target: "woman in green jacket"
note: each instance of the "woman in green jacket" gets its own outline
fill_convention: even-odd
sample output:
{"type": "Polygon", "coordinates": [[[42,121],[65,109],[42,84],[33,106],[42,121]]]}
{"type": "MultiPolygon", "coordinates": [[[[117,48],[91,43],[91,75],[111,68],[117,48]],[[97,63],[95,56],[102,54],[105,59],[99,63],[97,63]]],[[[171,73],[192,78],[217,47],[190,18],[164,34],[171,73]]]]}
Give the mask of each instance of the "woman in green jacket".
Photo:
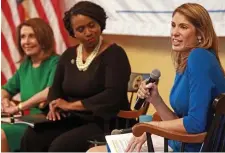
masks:
{"type": "MultiPolygon", "coordinates": [[[[15,73],[1,89],[1,98],[2,112],[10,114],[15,114],[19,112],[24,110],[29,109],[31,114],[42,113],[38,106],[42,103],[46,101],[49,90],[49,88],[52,84],[55,72],[59,57],[55,52],[54,47],[54,37],[53,32],[51,28],[46,22],[39,18],[32,18],[20,24],[17,28],[17,42],[18,50],[21,56],[19,69],[15,73]],[[21,102],[17,105],[13,102],[12,97],[18,93],[20,93],[21,97],[21,102]]],[[[20,144],[20,140],[27,126],[28,125],[14,125],[5,123],[1,125],[2,151],[14,151],[19,149],[20,144]]]]}

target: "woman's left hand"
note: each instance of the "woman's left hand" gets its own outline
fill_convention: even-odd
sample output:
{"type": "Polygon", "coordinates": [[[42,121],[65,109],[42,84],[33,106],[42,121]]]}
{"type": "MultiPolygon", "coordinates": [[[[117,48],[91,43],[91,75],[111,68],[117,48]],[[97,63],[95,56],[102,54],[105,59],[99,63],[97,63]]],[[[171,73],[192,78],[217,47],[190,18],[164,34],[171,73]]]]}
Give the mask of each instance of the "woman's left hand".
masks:
{"type": "Polygon", "coordinates": [[[52,108],[54,109],[59,108],[65,111],[68,111],[69,109],[69,103],[63,99],[59,98],[51,102],[52,108]]]}

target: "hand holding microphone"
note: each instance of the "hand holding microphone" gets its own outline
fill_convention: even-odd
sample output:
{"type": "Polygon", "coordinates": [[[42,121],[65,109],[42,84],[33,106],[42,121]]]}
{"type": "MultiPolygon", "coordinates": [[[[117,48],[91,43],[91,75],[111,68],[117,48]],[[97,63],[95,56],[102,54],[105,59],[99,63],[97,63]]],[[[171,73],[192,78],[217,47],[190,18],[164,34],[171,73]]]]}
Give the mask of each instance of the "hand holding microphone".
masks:
{"type": "Polygon", "coordinates": [[[139,110],[145,101],[151,101],[152,98],[159,96],[159,95],[156,83],[159,81],[159,78],[161,75],[160,71],[156,69],[155,69],[150,73],[150,77],[147,80],[143,81],[139,87],[139,88],[137,93],[138,97],[136,101],[136,103],[134,107],[137,110],[139,110]]]}
{"type": "Polygon", "coordinates": [[[145,100],[146,102],[150,102],[153,100],[151,99],[159,95],[157,85],[154,83],[150,83],[146,84],[146,81],[147,80],[143,81],[139,88],[139,89],[137,93],[138,98],[145,100]]]}

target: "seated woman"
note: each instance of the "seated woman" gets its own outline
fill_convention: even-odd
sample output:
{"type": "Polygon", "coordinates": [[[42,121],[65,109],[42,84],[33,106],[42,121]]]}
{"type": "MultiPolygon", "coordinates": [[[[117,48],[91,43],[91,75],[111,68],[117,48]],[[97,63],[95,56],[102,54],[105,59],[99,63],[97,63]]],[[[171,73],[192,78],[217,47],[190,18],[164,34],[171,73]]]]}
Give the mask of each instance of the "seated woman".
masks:
{"type": "Polygon", "coordinates": [[[121,47],[114,43],[110,43],[103,39],[101,35],[106,26],[106,14],[102,7],[91,2],[86,1],[82,1],[75,4],[70,10],[65,13],[64,24],[70,35],[77,38],[81,43],[77,46],[68,48],[62,55],[59,62],[53,84],[48,95],[48,100],[50,103],[50,109],[47,115],[47,118],[56,122],[33,128],[28,127],[22,141],[21,150],[26,152],[33,151],[67,152],[85,152],[89,147],[88,139],[97,135],[104,135],[104,121],[107,120],[113,121],[116,117],[120,109],[127,110],[130,108],[127,95],[128,83],[131,71],[130,65],[126,53],[121,47]]]}
{"type": "MultiPolygon", "coordinates": [[[[55,54],[54,47],[54,37],[53,32],[51,28],[46,22],[39,18],[32,18],[20,24],[17,28],[17,43],[19,52],[21,56],[21,60],[18,62],[21,64],[19,68],[13,76],[4,86],[2,86],[1,92],[2,112],[10,114],[14,114],[24,110],[29,109],[31,114],[40,113],[41,111],[37,106],[41,103],[46,101],[49,90],[49,88],[52,84],[56,68],[59,58],[59,56],[55,54]],[[17,105],[13,102],[12,97],[18,93],[20,93],[21,97],[21,102],[17,105]]],[[[2,132],[1,130],[2,142],[2,151],[14,151],[20,148],[20,141],[22,137],[27,126],[25,125],[21,125],[1,124],[2,132]]]]}
{"type": "MultiPolygon", "coordinates": [[[[206,9],[201,6],[202,5],[191,3],[187,3],[177,7],[173,13],[171,24],[171,37],[173,58],[176,70],[176,75],[173,87],[172,87],[170,95],[170,103],[174,111],[174,112],[166,105],[159,93],[156,85],[151,83],[147,85],[145,80],[140,86],[138,92],[138,97],[142,98],[146,98],[146,101],[152,104],[162,119],[163,121],[158,122],[154,121],[148,123],[168,130],[186,133],[195,134],[205,132],[211,123],[212,119],[211,105],[216,96],[225,92],[225,74],[219,59],[218,50],[218,41],[209,15],[206,9]]],[[[146,134],[144,134],[140,137],[133,137],[125,151],[128,152],[139,151],[146,140],[146,134]]],[[[197,152],[200,150],[201,144],[187,144],[185,147],[185,151],[190,152],[197,152]]],[[[173,151],[178,152],[181,146],[181,143],[176,141],[170,141],[169,144],[173,151]]],[[[91,148],[88,152],[95,152],[106,151],[106,146],[101,147],[91,148]]]]}

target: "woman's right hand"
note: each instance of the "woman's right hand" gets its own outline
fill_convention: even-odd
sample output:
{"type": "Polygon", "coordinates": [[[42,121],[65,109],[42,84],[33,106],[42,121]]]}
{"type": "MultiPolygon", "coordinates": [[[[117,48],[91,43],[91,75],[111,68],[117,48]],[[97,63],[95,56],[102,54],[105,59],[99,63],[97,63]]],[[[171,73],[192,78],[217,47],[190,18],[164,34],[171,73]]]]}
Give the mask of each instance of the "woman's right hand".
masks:
{"type": "Polygon", "coordinates": [[[60,114],[60,113],[56,111],[52,111],[50,109],[47,115],[46,119],[54,121],[59,120],[61,119],[60,114]]]}
{"type": "Polygon", "coordinates": [[[158,90],[158,88],[156,84],[154,83],[152,83],[146,84],[147,80],[143,80],[145,81],[141,81],[143,82],[141,83],[137,92],[137,96],[142,99],[144,99],[145,98],[147,102],[153,103],[159,99],[160,97],[158,90]]]}
{"type": "Polygon", "coordinates": [[[60,114],[60,113],[54,106],[53,108],[53,103],[54,101],[49,104],[49,109],[50,109],[48,113],[46,118],[49,120],[54,120],[52,121],[60,120],[61,119],[60,114]]]}

